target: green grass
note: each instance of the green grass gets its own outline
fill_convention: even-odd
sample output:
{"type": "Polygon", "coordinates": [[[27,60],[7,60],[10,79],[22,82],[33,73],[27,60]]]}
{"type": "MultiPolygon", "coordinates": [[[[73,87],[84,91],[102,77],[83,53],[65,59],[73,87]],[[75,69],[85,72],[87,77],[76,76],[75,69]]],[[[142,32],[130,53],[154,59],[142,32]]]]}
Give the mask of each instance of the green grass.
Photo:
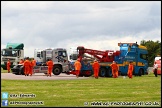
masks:
{"type": "MultiPolygon", "coordinates": [[[[89,79],[75,80],[37,80],[35,81],[31,80],[25,81],[27,80],[1,80],[1,91],[3,92],[7,92],[10,94],[34,94],[37,96],[34,98],[8,98],[9,102],[12,101],[43,101],[45,105],[38,105],[37,106],[41,107],[42,106],[47,106],[64,107],[64,106],[68,107],[72,106],[73,107],[84,107],[84,103],[87,102],[89,103],[88,107],[95,107],[91,105],[94,102],[100,102],[104,103],[109,102],[136,102],[151,103],[156,102],[160,105],[156,105],[159,107],[161,106],[161,77],[162,76],[154,77],[153,73],[148,75],[145,75],[140,77],[136,76],[136,78],[134,75],[133,79],[129,79],[127,76],[124,80],[123,77],[115,78],[117,79],[111,78],[103,78],[95,79],[92,77],[87,78],[89,79]]],[[[8,105],[11,106],[17,106],[15,107],[23,106],[27,106],[25,105],[8,105]]],[[[31,107],[36,107],[36,105],[28,105],[26,105],[31,107]]]]}
{"type": "Polygon", "coordinates": [[[3,70],[3,68],[1,68],[1,73],[7,73],[8,71],[7,70],[3,70]]]}

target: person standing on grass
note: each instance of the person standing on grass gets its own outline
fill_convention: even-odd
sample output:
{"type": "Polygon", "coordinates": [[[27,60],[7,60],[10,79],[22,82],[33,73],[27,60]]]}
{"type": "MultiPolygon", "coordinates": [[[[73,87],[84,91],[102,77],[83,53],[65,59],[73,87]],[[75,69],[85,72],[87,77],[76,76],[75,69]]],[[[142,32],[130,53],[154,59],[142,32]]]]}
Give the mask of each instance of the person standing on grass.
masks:
{"type": "Polygon", "coordinates": [[[94,76],[97,80],[98,78],[99,70],[100,66],[97,60],[95,58],[93,65],[92,65],[94,73],[94,76]]]}
{"type": "Polygon", "coordinates": [[[114,62],[110,65],[112,70],[113,78],[117,78],[118,76],[118,70],[119,68],[115,61],[112,61],[114,62]]]}
{"type": "Polygon", "coordinates": [[[54,63],[53,63],[52,59],[49,59],[46,64],[47,64],[48,68],[47,76],[50,76],[51,77],[53,67],[54,63]]]}
{"type": "Polygon", "coordinates": [[[153,71],[156,78],[157,76],[158,64],[155,62],[153,67],[153,71]]]}
{"type": "Polygon", "coordinates": [[[132,75],[133,73],[134,67],[131,61],[130,62],[128,68],[128,74],[127,72],[128,77],[132,79],[132,75]]]}
{"type": "Polygon", "coordinates": [[[76,75],[77,79],[78,78],[80,73],[81,67],[80,59],[78,58],[76,62],[74,63],[76,75]]]}
{"type": "Polygon", "coordinates": [[[10,69],[11,63],[9,58],[7,62],[7,67],[8,73],[10,73],[10,69]]]}

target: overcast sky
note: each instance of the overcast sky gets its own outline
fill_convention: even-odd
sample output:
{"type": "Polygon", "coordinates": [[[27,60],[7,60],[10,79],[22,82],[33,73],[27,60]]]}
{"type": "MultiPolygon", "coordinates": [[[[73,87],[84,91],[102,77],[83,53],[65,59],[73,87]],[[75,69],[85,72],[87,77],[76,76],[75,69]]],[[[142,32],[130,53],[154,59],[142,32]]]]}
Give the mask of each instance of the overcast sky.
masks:
{"type": "Polygon", "coordinates": [[[69,53],[78,46],[85,46],[83,47],[99,50],[119,50],[118,43],[121,42],[136,42],[140,45],[141,40],[151,40],[155,41],[159,40],[161,43],[161,1],[111,1],[1,1],[1,48],[4,48],[8,42],[13,43],[24,43],[25,56],[34,57],[34,49],[38,48],[42,49],[49,48],[66,48],[69,53]]]}

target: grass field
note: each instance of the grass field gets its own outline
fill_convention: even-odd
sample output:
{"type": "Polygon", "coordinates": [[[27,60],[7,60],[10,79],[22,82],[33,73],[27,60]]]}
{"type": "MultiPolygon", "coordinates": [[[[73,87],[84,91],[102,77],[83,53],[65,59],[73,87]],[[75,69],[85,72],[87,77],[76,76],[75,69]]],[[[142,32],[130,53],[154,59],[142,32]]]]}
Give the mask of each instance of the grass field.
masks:
{"type": "MultiPolygon", "coordinates": [[[[2,80],[1,88],[2,92],[7,92],[10,94],[34,94],[37,96],[34,98],[9,98],[9,101],[43,101],[45,105],[38,105],[41,106],[84,106],[84,102],[89,102],[89,106],[94,102],[126,102],[145,102],[150,103],[156,102],[160,104],[161,107],[161,78],[160,76],[156,78],[152,75],[150,73],[150,75],[139,77],[133,77],[133,79],[127,79],[129,78],[124,79],[121,77],[116,79],[110,78],[103,78],[95,79],[91,77],[89,79],[81,80],[69,80],[65,81],[61,80],[46,81],[30,81],[21,80],[23,81],[11,80],[2,80]]],[[[17,105],[15,106],[19,106],[21,105],[17,105]]]]}
{"type": "Polygon", "coordinates": [[[132,79],[130,79],[127,77],[124,79],[121,75],[120,77],[115,79],[113,78],[103,78],[95,79],[92,77],[88,78],[90,79],[72,80],[40,80],[42,81],[37,80],[35,81],[31,80],[25,81],[27,80],[1,80],[1,92],[8,92],[9,95],[14,94],[20,96],[20,94],[33,94],[37,97],[31,98],[32,97],[27,98],[19,97],[9,97],[8,100],[9,102],[16,101],[27,101],[25,102],[33,101],[37,101],[35,102],[42,101],[44,105],[8,105],[18,107],[22,106],[33,107],[39,106],[38,107],[44,106],[45,107],[49,106],[60,107],[86,107],[84,106],[92,107],[96,106],[98,107],[102,106],[100,107],[106,106],[106,107],[114,105],[119,106],[123,106],[129,102],[130,103],[131,102],[137,105],[136,107],[146,106],[149,107],[153,105],[154,104],[153,108],[154,107],[160,107],[161,105],[161,75],[157,77],[156,77],[151,73],[152,74],[141,76],[142,77],[137,76],[132,79]]]}

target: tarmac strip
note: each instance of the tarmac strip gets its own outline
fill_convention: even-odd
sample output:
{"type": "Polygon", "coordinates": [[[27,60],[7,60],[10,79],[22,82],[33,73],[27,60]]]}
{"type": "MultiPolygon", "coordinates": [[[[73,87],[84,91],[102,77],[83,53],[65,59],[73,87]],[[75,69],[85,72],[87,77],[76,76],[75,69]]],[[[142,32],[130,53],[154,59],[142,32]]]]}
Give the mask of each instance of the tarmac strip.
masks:
{"type": "Polygon", "coordinates": [[[1,73],[1,79],[17,80],[72,80],[83,79],[87,79],[90,77],[78,77],[77,79],[76,75],[70,75],[72,74],[68,75],[63,73],[59,75],[53,75],[53,73],[51,77],[46,75],[43,73],[36,73],[31,76],[20,75],[16,75],[12,73],[1,73]]]}

